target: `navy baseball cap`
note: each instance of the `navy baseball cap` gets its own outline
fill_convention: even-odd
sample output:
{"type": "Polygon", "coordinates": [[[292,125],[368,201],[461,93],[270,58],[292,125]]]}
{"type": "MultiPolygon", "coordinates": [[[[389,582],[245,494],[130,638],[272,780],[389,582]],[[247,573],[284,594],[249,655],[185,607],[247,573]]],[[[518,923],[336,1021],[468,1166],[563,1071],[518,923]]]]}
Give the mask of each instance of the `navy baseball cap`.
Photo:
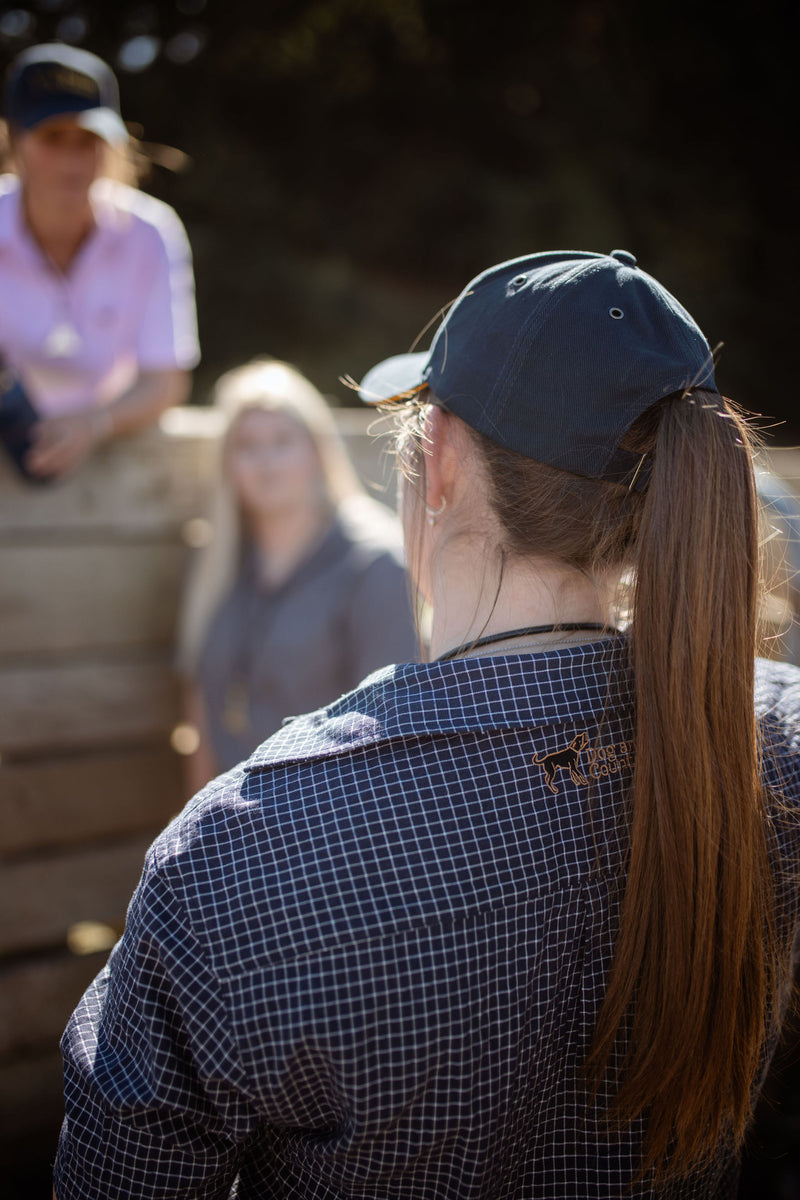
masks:
{"type": "Polygon", "coordinates": [[[359,388],[360,398],[370,405],[401,398],[427,384],[433,400],[497,443],[532,459],[578,475],[644,487],[648,472],[639,473],[643,459],[618,445],[636,418],[666,396],[699,386],[716,392],[711,348],[693,318],[661,284],[638,267],[634,256],[626,250],[613,250],[610,255],[574,251],[538,253],[499,264],[478,275],[458,297],[438,331],[429,352],[405,354],[385,360],[367,373],[359,388]]]}
{"type": "Polygon", "coordinates": [[[80,125],[112,144],[128,140],[128,132],[121,118],[118,86],[114,74],[104,61],[92,53],[60,43],[35,45],[23,52],[13,61],[6,75],[5,96],[5,116],[12,130],[28,131],[56,117],[71,116],[80,125]]]}

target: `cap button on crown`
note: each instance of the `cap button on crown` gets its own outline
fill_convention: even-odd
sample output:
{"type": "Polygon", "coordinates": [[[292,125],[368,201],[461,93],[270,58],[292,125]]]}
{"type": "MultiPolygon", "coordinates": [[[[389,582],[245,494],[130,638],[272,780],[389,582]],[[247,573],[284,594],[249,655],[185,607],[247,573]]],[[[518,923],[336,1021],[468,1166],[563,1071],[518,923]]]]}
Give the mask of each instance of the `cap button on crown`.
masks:
{"type": "Polygon", "coordinates": [[[629,251],[622,249],[615,249],[611,251],[610,256],[619,262],[632,267],[637,265],[637,261],[634,255],[629,251]]]}

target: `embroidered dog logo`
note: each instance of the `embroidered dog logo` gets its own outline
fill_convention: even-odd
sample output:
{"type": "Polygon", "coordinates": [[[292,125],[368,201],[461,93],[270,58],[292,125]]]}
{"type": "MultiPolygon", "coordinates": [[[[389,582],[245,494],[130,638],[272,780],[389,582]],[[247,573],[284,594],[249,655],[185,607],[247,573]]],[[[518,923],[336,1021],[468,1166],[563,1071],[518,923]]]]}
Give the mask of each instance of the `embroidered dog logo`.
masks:
{"type": "Polygon", "coordinates": [[[536,753],[532,758],[532,762],[544,768],[546,785],[553,794],[558,794],[559,790],[554,781],[556,773],[559,769],[568,771],[571,779],[576,784],[588,785],[588,780],[581,772],[579,768],[580,755],[588,743],[588,736],[586,732],[580,732],[572,740],[566,748],[547,754],[536,753]]]}

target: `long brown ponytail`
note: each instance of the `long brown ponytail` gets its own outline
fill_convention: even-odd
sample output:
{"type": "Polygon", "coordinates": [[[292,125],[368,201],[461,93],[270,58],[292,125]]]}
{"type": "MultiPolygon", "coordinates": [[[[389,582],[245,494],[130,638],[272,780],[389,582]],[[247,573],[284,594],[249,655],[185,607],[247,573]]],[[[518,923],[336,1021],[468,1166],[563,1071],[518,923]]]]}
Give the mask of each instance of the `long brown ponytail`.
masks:
{"type": "MultiPolygon", "coordinates": [[[[617,1085],[608,1120],[620,1128],[642,1115],[647,1123],[640,1170],[660,1182],[701,1168],[722,1145],[741,1146],[769,1031],[775,1025],[789,953],[777,945],[754,712],[754,667],[759,600],[759,538],[751,434],[735,406],[714,393],[699,390],[664,400],[635,422],[624,443],[628,449],[653,455],[653,469],[647,493],[567,474],[520,457],[470,430],[487,470],[493,504],[510,554],[546,556],[588,573],[634,568],[630,643],[636,695],[636,763],[630,805],[629,867],[610,979],[585,1067],[588,1083],[617,1085]],[[622,1069],[611,1073],[622,1051],[622,1069]]],[[[405,422],[405,447],[419,428],[419,415],[405,422]]],[[[417,435],[414,465],[425,464],[417,435]]]]}
{"type": "Polygon", "coordinates": [[[636,760],[631,810],[629,867],[614,960],[586,1071],[598,1081],[606,1073],[621,1027],[628,1021],[630,1038],[611,1116],[623,1123],[644,1112],[647,1119],[642,1166],[661,1178],[681,1175],[711,1159],[721,1140],[738,1147],[743,1139],[762,1056],[770,1006],[778,1001],[772,891],[767,855],[753,698],[758,600],[758,536],[756,499],[747,428],[732,406],[716,395],[700,392],[661,405],[652,474],[636,543],[631,649],[636,691],[636,760]]]}

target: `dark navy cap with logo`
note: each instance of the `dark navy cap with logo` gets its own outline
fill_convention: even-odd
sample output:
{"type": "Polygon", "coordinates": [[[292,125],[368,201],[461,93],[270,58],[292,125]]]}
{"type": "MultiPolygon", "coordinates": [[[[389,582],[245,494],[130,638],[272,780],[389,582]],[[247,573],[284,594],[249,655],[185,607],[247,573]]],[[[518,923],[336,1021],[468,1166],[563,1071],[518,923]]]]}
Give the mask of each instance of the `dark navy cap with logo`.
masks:
{"type": "Polygon", "coordinates": [[[616,249],[609,255],[572,251],[539,253],[496,265],[476,277],[456,300],[427,352],[395,356],[374,367],[360,384],[359,395],[366,403],[375,404],[406,395],[427,384],[432,399],[499,444],[537,461],[580,475],[630,484],[641,465],[641,457],[620,449],[619,443],[637,417],[665,397],[697,386],[716,392],[711,348],[693,318],[660,283],[640,269],[630,252],[616,249]]]}
{"type": "Polygon", "coordinates": [[[12,63],[6,76],[5,95],[5,116],[13,131],[28,131],[54,118],[68,116],[74,118],[74,122],[112,143],[128,140],[128,132],[121,118],[118,86],[114,74],[104,61],[92,53],[60,43],[35,45],[19,55],[12,63]]]}

